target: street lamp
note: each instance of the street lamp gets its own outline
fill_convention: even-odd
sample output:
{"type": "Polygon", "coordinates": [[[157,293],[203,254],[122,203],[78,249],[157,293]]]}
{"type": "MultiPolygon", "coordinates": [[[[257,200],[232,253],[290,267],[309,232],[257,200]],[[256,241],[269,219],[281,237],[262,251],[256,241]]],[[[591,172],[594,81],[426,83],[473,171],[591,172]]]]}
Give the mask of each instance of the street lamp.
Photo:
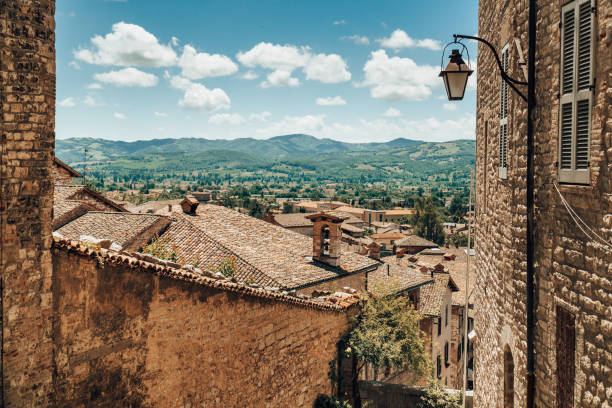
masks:
{"type": "Polygon", "coordinates": [[[468,78],[473,72],[468,65],[466,65],[458,49],[453,49],[449,57],[450,61],[445,69],[440,72],[439,76],[443,78],[447,95],[449,100],[463,100],[464,95],[468,78]]]}

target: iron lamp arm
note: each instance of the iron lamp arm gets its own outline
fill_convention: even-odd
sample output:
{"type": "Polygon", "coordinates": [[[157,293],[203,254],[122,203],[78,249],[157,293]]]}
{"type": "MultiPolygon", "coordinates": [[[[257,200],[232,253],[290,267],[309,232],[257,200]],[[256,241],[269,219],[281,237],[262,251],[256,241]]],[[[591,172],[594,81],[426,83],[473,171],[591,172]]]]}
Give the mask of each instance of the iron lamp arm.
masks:
{"type": "Polygon", "coordinates": [[[454,34],[453,36],[456,42],[457,38],[464,39],[469,39],[478,41],[483,43],[489,47],[493,54],[497,62],[502,78],[526,103],[527,101],[526,96],[521,93],[514,84],[521,85],[528,85],[528,82],[516,80],[507,75],[502,66],[501,61],[497,52],[494,46],[486,40],[475,36],[464,35],[460,34],[454,34]]]}

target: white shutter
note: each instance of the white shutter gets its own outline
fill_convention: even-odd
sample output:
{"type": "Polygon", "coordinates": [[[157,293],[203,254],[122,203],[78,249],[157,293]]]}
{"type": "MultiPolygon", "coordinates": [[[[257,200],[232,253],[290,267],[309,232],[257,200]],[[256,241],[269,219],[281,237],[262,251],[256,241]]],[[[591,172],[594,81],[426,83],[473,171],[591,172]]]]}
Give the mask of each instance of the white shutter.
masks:
{"type": "MultiPolygon", "coordinates": [[[[500,110],[499,117],[500,115],[499,138],[499,177],[503,179],[507,179],[508,131],[508,85],[502,78],[500,89],[500,110]]],[[[506,44],[502,50],[501,57],[501,62],[504,72],[508,73],[508,45],[506,44]]]]}
{"type": "Polygon", "coordinates": [[[589,184],[589,168],[592,92],[593,79],[594,29],[593,7],[592,0],[577,0],[566,5],[562,8],[561,51],[561,88],[559,126],[559,181],[568,183],[589,184]]]}

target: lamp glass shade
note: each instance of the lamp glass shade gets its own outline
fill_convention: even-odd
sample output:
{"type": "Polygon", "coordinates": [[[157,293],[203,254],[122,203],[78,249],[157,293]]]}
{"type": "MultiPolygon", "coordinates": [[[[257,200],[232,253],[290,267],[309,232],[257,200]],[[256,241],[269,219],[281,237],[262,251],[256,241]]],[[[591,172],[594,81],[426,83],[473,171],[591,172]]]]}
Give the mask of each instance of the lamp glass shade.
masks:
{"type": "Polygon", "coordinates": [[[447,95],[449,100],[463,100],[468,78],[473,72],[464,62],[461,55],[458,50],[452,50],[450,57],[450,61],[446,68],[440,72],[439,76],[443,78],[447,95]]]}
{"type": "Polygon", "coordinates": [[[454,71],[452,72],[448,72],[443,76],[445,87],[447,94],[449,100],[463,100],[464,95],[469,74],[471,74],[467,71],[454,71]]]}

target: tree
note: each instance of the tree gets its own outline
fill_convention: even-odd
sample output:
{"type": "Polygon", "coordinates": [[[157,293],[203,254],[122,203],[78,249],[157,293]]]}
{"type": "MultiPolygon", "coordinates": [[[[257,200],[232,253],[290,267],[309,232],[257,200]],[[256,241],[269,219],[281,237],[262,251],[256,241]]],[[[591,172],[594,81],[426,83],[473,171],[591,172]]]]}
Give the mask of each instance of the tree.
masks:
{"type": "Polygon", "coordinates": [[[464,215],[467,211],[467,201],[465,197],[458,195],[454,195],[451,201],[449,208],[450,215],[452,216],[454,222],[458,222],[464,215]]]}
{"type": "Polygon", "coordinates": [[[283,202],[283,213],[287,214],[288,213],[293,213],[294,211],[294,204],[288,201],[284,201],[286,202],[283,202]]]}
{"type": "Polygon", "coordinates": [[[414,231],[417,235],[441,245],[445,242],[445,237],[440,218],[439,211],[431,197],[420,198],[415,201],[415,212],[411,219],[411,223],[414,227],[414,231]]]}
{"type": "MultiPolygon", "coordinates": [[[[364,305],[358,318],[356,328],[349,334],[347,351],[358,361],[353,374],[355,382],[364,366],[369,363],[377,369],[405,371],[409,370],[418,378],[428,371],[430,364],[424,345],[424,335],[420,329],[421,315],[411,307],[406,297],[393,295],[375,297],[371,296],[364,305]]],[[[357,390],[354,403],[355,408],[362,406],[357,390]]],[[[387,289],[386,293],[390,293],[387,289]]]]}
{"type": "Polygon", "coordinates": [[[462,400],[462,393],[458,392],[450,394],[444,391],[444,390],[437,381],[432,380],[429,384],[425,395],[421,397],[421,401],[419,403],[418,408],[460,408],[462,400]]]}

